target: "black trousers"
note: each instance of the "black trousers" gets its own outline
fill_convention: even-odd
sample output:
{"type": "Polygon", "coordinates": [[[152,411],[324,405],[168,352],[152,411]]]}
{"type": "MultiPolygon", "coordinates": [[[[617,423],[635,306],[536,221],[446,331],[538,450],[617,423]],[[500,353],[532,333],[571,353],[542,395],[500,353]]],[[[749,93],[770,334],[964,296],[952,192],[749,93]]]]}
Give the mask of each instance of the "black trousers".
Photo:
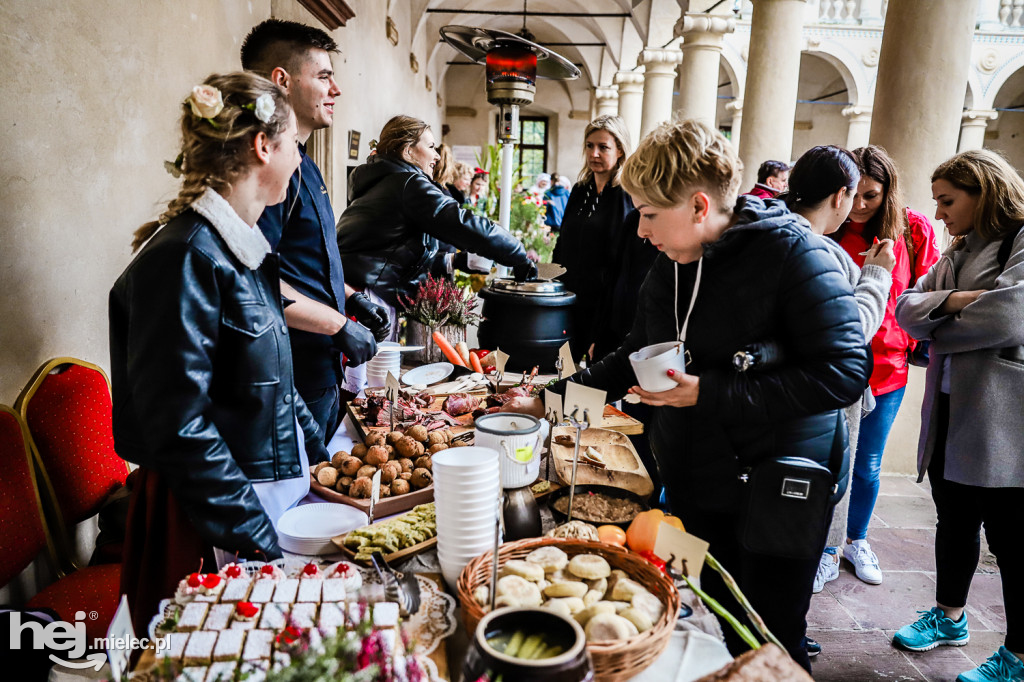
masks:
{"type": "Polygon", "coordinates": [[[340,393],[338,384],[324,389],[305,390],[300,387],[299,391],[314,419],[318,424],[324,436],[324,444],[326,445],[330,442],[338,428],[341,416],[340,409],[340,393]]]}
{"type": "MultiPolygon", "coordinates": [[[[796,560],[748,552],[740,545],[737,531],[738,515],[731,512],[715,512],[673,504],[673,513],[679,514],[688,532],[710,542],[709,551],[732,576],[769,629],[785,647],[790,656],[807,671],[811,670],[809,658],[803,644],[806,628],[806,616],[811,600],[813,583],[832,513],[831,508],[822,520],[822,546],[812,559],[796,560]]],[[[734,598],[717,572],[705,567],[701,574],[701,587],[738,619],[754,631],[741,606],[734,598]]],[[[727,645],[733,656],[738,655],[749,648],[727,623],[721,622],[727,645]]]]}
{"type": "Polygon", "coordinates": [[[944,606],[961,607],[966,606],[971,583],[980,558],[980,532],[983,525],[992,552],[996,557],[1000,571],[1007,625],[1005,647],[1014,652],[1024,652],[1024,556],[1024,545],[1020,543],[1021,521],[1024,517],[1024,488],[989,488],[966,485],[946,480],[943,475],[946,456],[945,448],[948,432],[949,410],[949,395],[940,393],[938,399],[938,425],[935,449],[928,468],[928,476],[937,513],[935,552],[937,572],[936,601],[944,606]]]}

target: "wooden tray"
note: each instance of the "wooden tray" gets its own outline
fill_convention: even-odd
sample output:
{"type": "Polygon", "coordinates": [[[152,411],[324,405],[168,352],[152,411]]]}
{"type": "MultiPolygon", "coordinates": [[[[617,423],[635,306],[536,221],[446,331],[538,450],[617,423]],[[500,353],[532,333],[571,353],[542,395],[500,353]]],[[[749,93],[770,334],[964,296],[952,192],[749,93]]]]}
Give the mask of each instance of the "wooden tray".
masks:
{"type": "MultiPolygon", "coordinates": [[[[605,485],[628,490],[646,499],[653,493],[654,487],[651,479],[628,437],[619,432],[603,429],[591,428],[581,432],[581,451],[590,445],[601,453],[608,467],[603,469],[585,464],[581,454],[576,476],[576,485],[605,485]]],[[[568,486],[572,476],[573,447],[556,443],[555,438],[559,436],[575,437],[575,429],[571,427],[556,427],[553,431],[551,446],[556,471],[561,482],[568,486]]]]}
{"type": "MultiPolygon", "coordinates": [[[[384,556],[389,563],[407,558],[433,548],[437,543],[437,535],[425,541],[384,556]]],[[[356,552],[345,546],[343,542],[348,533],[345,533],[331,539],[332,541],[349,560],[355,561],[356,552]]],[[[539,500],[564,487],[556,481],[551,481],[548,489],[540,493],[534,493],[536,499],[539,500]]],[[[360,561],[359,565],[370,566],[370,562],[360,561]]],[[[372,525],[386,522],[386,520],[376,522],[372,525]]],[[[433,485],[428,488],[432,491],[433,485]]],[[[380,500],[377,506],[381,506],[380,500]]]]}
{"type": "MultiPolygon", "coordinates": [[[[380,518],[406,511],[417,505],[433,501],[433,484],[424,488],[401,495],[392,497],[380,498],[375,507],[375,516],[380,518]]],[[[355,507],[368,514],[370,503],[370,498],[354,498],[322,485],[311,474],[311,490],[328,502],[340,503],[355,507]]]]}

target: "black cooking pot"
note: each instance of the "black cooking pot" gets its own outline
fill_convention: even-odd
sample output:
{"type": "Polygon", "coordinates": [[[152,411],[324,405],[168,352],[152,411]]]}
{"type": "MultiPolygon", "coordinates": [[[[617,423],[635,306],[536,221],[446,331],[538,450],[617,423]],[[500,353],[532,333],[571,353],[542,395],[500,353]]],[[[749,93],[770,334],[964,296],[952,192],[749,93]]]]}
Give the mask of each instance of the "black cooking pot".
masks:
{"type": "Polygon", "coordinates": [[[506,369],[515,372],[528,370],[538,365],[542,373],[554,373],[559,348],[572,338],[573,330],[569,312],[577,296],[558,281],[517,282],[510,279],[498,279],[483,289],[478,294],[483,301],[478,336],[481,347],[491,349],[499,348],[510,356],[506,369]]]}
{"type": "Polygon", "coordinates": [[[485,673],[491,681],[500,678],[506,682],[590,682],[594,677],[592,660],[585,646],[584,632],[577,623],[550,610],[538,608],[505,607],[484,615],[477,627],[463,663],[462,682],[477,682],[485,673]],[[505,655],[492,644],[496,638],[507,638],[518,630],[527,635],[542,635],[546,646],[559,646],[562,653],[550,658],[528,660],[505,655]]]}

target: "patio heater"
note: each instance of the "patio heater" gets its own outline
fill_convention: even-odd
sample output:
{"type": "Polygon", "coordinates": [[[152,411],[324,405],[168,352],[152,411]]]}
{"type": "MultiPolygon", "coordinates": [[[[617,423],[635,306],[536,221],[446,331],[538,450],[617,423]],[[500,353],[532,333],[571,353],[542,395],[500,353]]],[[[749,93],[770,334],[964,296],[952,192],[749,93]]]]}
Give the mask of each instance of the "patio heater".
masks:
{"type": "Polygon", "coordinates": [[[488,102],[499,107],[497,139],[502,144],[499,222],[503,228],[509,229],[512,187],[512,177],[514,144],[519,141],[519,107],[533,103],[536,90],[535,82],[538,77],[556,80],[573,80],[580,76],[580,70],[565,58],[533,42],[533,37],[525,28],[517,35],[498,30],[451,25],[440,28],[441,38],[472,61],[486,64],[486,85],[488,102]]]}

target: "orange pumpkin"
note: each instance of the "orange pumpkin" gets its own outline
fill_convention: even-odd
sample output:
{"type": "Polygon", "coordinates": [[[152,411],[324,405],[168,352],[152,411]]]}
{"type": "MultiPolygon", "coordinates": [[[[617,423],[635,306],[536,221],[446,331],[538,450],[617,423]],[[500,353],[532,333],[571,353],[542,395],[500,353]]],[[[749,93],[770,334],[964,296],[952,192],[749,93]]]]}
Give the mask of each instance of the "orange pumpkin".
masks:
{"type": "Polygon", "coordinates": [[[661,524],[666,523],[680,530],[685,530],[682,521],[677,517],[669,515],[658,509],[653,509],[637,515],[631,523],[626,533],[626,542],[628,547],[635,552],[653,551],[661,524]]]}
{"type": "Polygon", "coordinates": [[[604,543],[621,546],[625,546],[627,537],[626,532],[620,527],[613,525],[602,525],[597,528],[599,540],[604,543]]]}

